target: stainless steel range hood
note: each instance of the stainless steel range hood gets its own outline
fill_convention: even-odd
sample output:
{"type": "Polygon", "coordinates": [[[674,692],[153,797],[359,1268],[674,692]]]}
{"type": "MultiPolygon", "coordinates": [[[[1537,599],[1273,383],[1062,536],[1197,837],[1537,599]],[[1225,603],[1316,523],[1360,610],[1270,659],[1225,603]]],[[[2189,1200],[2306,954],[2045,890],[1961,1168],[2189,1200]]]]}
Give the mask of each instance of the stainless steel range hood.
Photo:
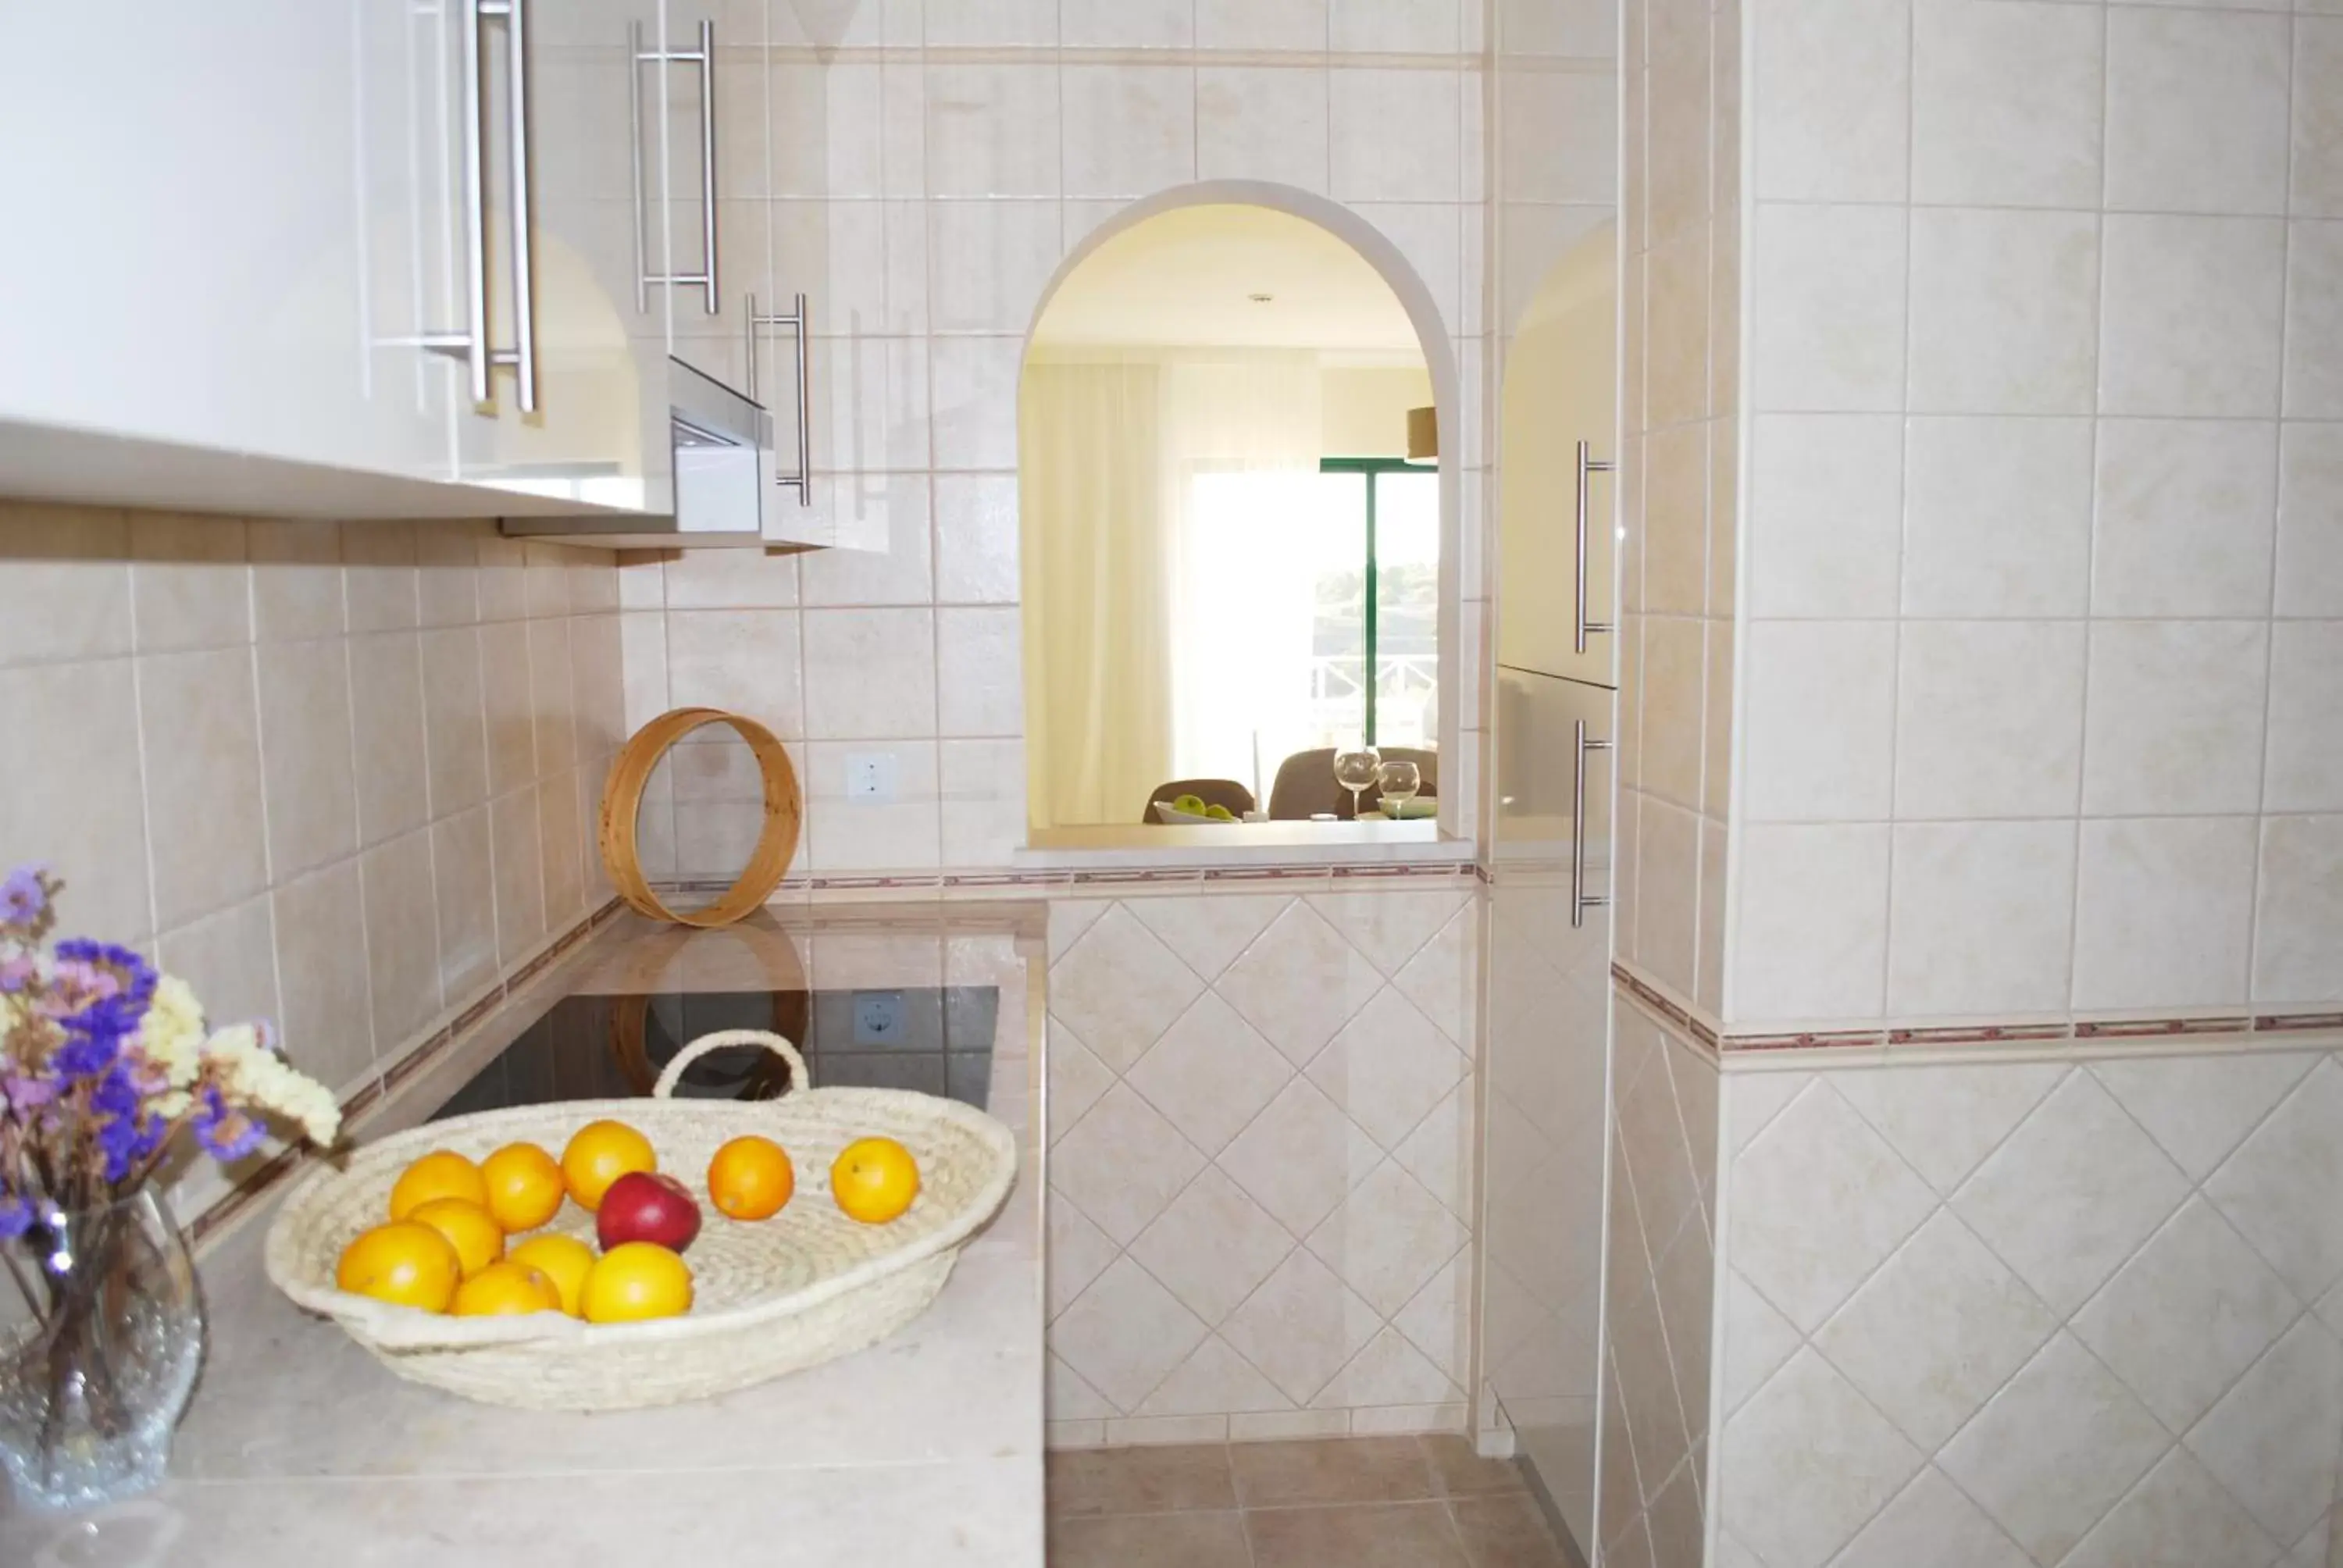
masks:
{"type": "Polygon", "coordinates": [[[761,515],[770,486],[762,479],[771,461],[772,416],[761,405],[672,357],[669,363],[675,510],[671,518],[614,515],[501,519],[500,529],[508,535],[610,548],[660,549],[765,547],[761,515]]]}

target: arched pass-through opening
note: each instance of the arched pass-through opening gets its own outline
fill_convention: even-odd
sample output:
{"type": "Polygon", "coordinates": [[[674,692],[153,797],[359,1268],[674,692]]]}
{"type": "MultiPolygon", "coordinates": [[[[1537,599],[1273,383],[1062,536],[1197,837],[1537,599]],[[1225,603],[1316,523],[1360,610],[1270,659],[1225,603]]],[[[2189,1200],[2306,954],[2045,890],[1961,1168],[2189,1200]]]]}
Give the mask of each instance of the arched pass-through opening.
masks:
{"type": "MultiPolygon", "coordinates": [[[[1271,789],[1281,760],[1311,745],[1351,744],[1371,731],[1386,749],[1421,748],[1443,833],[1463,820],[1437,762],[1457,757],[1461,440],[1456,354],[1431,291],[1391,241],[1357,215],[1312,193],[1258,182],[1208,182],[1158,194],[1118,212],[1073,247],[1044,290],[1029,335],[1020,397],[1029,798],[1037,846],[1063,842],[1060,829],[1142,828],[1155,786],[1176,777],[1175,758],[1247,787],[1257,809],[1298,819],[1299,794],[1271,789]],[[1316,545],[1316,626],[1292,627],[1300,536],[1333,539],[1338,494],[1361,497],[1363,561],[1350,574],[1316,545]],[[1410,438],[1408,412],[1428,405],[1438,430],[1435,456],[1410,438]],[[1301,656],[1311,658],[1306,701],[1289,695],[1301,656]],[[1313,487],[1302,487],[1296,453],[1305,440],[1313,487]],[[1306,707],[1307,722],[1284,708],[1264,719],[1261,704],[1306,707]],[[1296,656],[1292,637],[1316,640],[1296,656]]],[[[1136,844],[1173,850],[1187,836],[1139,833],[1136,844]]],[[[1453,781],[1469,787],[1479,770],[1464,765],[1453,781]]]]}

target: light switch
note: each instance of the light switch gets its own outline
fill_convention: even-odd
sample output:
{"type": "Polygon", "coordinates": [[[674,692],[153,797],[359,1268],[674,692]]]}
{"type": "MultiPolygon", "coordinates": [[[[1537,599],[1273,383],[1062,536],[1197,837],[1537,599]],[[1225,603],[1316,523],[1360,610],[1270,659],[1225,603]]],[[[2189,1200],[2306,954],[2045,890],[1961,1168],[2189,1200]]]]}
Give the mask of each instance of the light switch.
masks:
{"type": "Polygon", "coordinates": [[[899,792],[898,756],[891,752],[849,753],[845,759],[846,793],[849,799],[890,803],[897,799],[899,792]]]}

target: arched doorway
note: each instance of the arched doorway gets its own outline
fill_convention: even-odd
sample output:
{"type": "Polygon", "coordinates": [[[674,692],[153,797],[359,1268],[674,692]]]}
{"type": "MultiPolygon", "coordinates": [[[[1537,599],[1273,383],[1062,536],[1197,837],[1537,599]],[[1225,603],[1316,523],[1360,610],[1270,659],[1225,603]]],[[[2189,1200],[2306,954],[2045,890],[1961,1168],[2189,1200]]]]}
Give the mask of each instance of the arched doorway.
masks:
{"type": "Polygon", "coordinates": [[[1431,430],[1456,403],[1453,355],[1429,293],[1387,240],[1344,208],[1284,187],[1222,183],[1163,194],[1126,210],[1089,236],[1058,271],[1034,319],[1021,389],[1021,478],[1030,818],[1034,830],[1143,824],[1160,785],[1210,779],[1229,806],[1302,818],[1341,798],[1324,765],[1297,767],[1291,789],[1272,787],[1282,761],[1372,740],[1423,761],[1426,796],[1436,799],[1437,755],[1455,738],[1456,452],[1431,430]]]}

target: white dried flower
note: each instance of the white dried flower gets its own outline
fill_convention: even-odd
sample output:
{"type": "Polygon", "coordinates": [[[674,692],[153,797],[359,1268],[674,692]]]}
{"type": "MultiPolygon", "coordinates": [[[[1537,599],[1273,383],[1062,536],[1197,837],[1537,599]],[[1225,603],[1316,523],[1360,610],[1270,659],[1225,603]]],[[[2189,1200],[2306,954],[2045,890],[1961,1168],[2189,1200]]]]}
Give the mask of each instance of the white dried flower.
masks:
{"type": "Polygon", "coordinates": [[[166,1071],[169,1084],[181,1090],[193,1083],[200,1069],[205,1040],[203,1009],[189,985],[175,976],[164,975],[158,980],[154,996],[133,1043],[149,1061],[166,1071]]]}
{"type": "Polygon", "coordinates": [[[309,1141],[322,1147],[332,1144],[339,1131],[340,1111],[330,1091],[291,1068],[264,1042],[255,1027],[246,1024],[220,1030],[204,1043],[204,1057],[222,1069],[225,1088],[232,1100],[299,1123],[309,1141]]]}

